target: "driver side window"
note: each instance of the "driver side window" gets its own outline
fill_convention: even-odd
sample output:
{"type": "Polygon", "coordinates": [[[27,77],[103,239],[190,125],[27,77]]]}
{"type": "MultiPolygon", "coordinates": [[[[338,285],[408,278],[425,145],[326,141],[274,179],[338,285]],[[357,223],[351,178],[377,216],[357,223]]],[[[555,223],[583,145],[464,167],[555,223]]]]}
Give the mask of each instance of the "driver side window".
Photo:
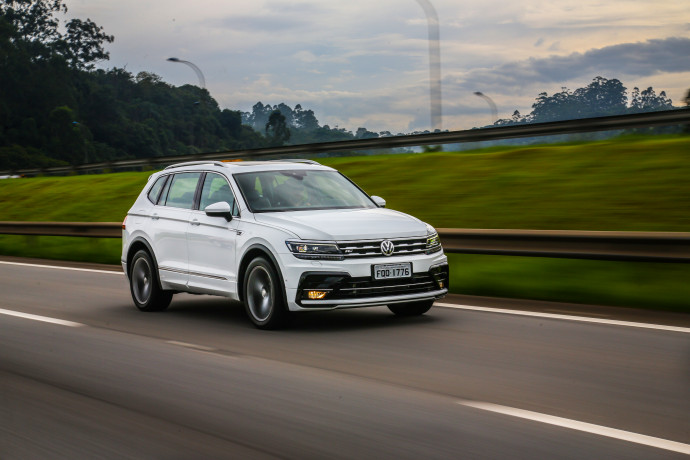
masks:
{"type": "Polygon", "coordinates": [[[237,209],[232,191],[226,179],[219,174],[207,173],[204,182],[201,193],[199,209],[203,211],[208,205],[223,201],[228,203],[233,211],[233,215],[237,215],[237,209]]]}

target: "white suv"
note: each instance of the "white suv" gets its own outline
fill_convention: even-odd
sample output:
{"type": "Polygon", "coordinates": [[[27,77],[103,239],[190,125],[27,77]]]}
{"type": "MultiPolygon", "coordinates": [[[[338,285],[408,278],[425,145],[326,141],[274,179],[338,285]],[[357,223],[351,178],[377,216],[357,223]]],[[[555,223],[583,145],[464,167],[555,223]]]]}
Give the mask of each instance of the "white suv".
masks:
{"type": "Polygon", "coordinates": [[[386,209],[384,200],[367,194],[338,171],[309,160],[251,162],[191,162],[174,165],[152,175],[123,222],[122,266],[128,278],[134,303],[142,311],[164,310],[175,292],[219,295],[243,301],[249,317],[258,328],[276,328],[283,324],[290,312],[387,305],[395,315],[421,315],[430,309],[434,301],[448,293],[448,264],[435,229],[408,214],[386,209]]]}

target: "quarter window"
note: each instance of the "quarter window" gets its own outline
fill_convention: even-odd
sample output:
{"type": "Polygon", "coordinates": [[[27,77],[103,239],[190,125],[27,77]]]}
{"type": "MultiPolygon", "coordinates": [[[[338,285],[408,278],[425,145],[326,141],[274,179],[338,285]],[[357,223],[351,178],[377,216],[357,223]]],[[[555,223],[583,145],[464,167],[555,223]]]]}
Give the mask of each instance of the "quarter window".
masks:
{"type": "Polygon", "coordinates": [[[165,176],[159,177],[151,188],[148,194],[148,198],[153,204],[157,204],[159,199],[160,193],[165,183],[169,176],[165,176]]]}
{"type": "Polygon", "coordinates": [[[195,193],[201,173],[183,173],[179,174],[175,174],[171,180],[165,203],[166,206],[187,209],[192,209],[194,202],[195,193]]]}

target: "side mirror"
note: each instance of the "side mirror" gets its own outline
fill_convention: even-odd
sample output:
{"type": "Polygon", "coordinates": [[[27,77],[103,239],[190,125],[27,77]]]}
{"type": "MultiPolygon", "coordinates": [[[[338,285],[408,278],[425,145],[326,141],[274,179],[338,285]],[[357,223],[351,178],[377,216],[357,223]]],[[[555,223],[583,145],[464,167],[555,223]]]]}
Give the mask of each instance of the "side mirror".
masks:
{"type": "Polygon", "coordinates": [[[224,217],[228,222],[232,220],[232,210],[230,206],[227,202],[224,201],[211,204],[204,209],[207,216],[214,217],[224,217]]]}
{"type": "Polygon", "coordinates": [[[386,201],[382,198],[378,196],[371,196],[372,199],[377,206],[381,208],[385,208],[386,206],[386,201]]]}

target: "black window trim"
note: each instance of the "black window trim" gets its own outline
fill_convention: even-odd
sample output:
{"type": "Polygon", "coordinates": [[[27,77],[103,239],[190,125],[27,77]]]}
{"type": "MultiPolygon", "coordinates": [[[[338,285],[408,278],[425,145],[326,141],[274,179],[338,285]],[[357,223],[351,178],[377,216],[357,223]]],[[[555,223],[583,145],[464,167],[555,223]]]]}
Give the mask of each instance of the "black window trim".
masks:
{"type": "Polygon", "coordinates": [[[170,176],[170,174],[166,174],[168,175],[163,175],[159,176],[147,190],[146,194],[147,198],[152,204],[156,205],[159,203],[162,193],[165,189],[165,187],[170,176]],[[155,201],[151,200],[150,193],[152,189],[155,185],[160,179],[164,179],[162,186],[157,195],[155,201]]]}
{"type": "MultiPolygon", "coordinates": [[[[218,175],[225,180],[228,185],[233,196],[234,202],[232,209],[233,217],[240,218],[241,216],[239,205],[237,198],[232,186],[232,181],[224,174],[218,171],[204,171],[197,185],[197,189],[195,193],[195,201],[193,211],[204,211],[200,209],[200,204],[201,194],[203,190],[203,186],[205,179],[208,174],[214,174],[218,175]]],[[[189,172],[198,172],[196,171],[186,171],[189,172]]]]}
{"type": "Polygon", "coordinates": [[[170,186],[172,183],[172,176],[174,176],[174,174],[168,174],[168,179],[164,185],[164,186],[162,190],[157,203],[158,206],[165,206],[165,202],[167,201],[167,196],[169,193],[170,186]]]}
{"type": "MultiPolygon", "coordinates": [[[[160,203],[162,196],[159,199],[157,205],[179,209],[195,210],[198,205],[198,197],[200,194],[200,184],[203,184],[202,178],[205,177],[205,171],[196,171],[192,170],[190,171],[179,171],[172,173],[168,174],[168,178],[169,177],[182,174],[190,174],[199,173],[199,177],[198,181],[196,185],[194,199],[193,203],[192,208],[180,208],[172,206],[168,206],[164,203],[162,204],[160,203]]],[[[173,179],[169,179],[164,185],[163,189],[165,189],[169,181],[171,186],[173,179]]],[[[167,189],[168,195],[170,190],[170,186],[168,186],[167,189]]],[[[166,203],[167,201],[167,195],[166,197],[166,203]]]]}
{"type": "MultiPolygon", "coordinates": [[[[206,177],[209,173],[218,175],[226,180],[230,188],[234,201],[232,208],[233,218],[241,218],[240,205],[236,194],[233,188],[233,181],[226,175],[218,171],[193,170],[182,171],[178,171],[159,176],[153,184],[162,177],[166,178],[158,195],[157,200],[154,204],[156,206],[166,206],[164,201],[168,198],[163,196],[165,191],[165,196],[169,191],[169,186],[172,182],[172,177],[178,174],[193,173],[201,173],[195,191],[193,206],[191,210],[196,211],[204,211],[199,209],[200,205],[200,200],[204,182],[206,177]]],[[[147,188],[147,198],[152,186],[147,188]]]]}
{"type": "Polygon", "coordinates": [[[203,186],[207,173],[206,171],[202,171],[199,178],[195,192],[192,210],[199,210],[200,203],[200,199],[203,186]]]}

